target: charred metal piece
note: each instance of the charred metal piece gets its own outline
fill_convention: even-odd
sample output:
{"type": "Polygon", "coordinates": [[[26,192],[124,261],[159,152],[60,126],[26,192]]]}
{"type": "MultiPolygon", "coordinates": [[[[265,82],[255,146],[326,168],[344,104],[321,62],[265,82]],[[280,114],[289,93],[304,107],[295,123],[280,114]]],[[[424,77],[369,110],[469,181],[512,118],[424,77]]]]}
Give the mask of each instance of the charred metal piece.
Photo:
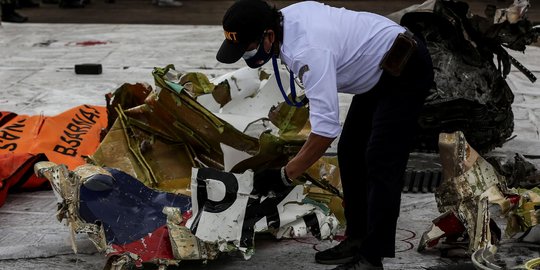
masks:
{"type": "MultiPolygon", "coordinates": [[[[519,16],[508,16],[513,19],[494,23],[494,19],[477,16],[469,16],[469,7],[464,1],[436,0],[423,3],[414,10],[388,15],[425,39],[433,60],[435,75],[435,83],[425,103],[425,109],[419,119],[421,130],[418,140],[418,148],[427,151],[436,151],[438,134],[444,132],[463,131],[470,144],[481,153],[502,145],[511,136],[513,129],[513,115],[511,107],[514,95],[504,79],[510,70],[511,63],[514,62],[505,49],[524,51],[526,46],[538,40],[539,32],[523,15],[527,9],[519,8],[519,16]],[[497,67],[493,62],[493,57],[497,56],[497,67]]],[[[486,15],[496,17],[493,11],[488,9],[486,15]]],[[[520,70],[524,69],[516,63],[520,70]]]]}
{"type": "Polygon", "coordinates": [[[513,158],[509,159],[503,158],[491,157],[487,159],[502,175],[506,177],[506,182],[508,187],[513,188],[520,188],[531,189],[540,186],[540,171],[536,165],[532,162],[523,156],[519,154],[515,154],[513,158]]]}

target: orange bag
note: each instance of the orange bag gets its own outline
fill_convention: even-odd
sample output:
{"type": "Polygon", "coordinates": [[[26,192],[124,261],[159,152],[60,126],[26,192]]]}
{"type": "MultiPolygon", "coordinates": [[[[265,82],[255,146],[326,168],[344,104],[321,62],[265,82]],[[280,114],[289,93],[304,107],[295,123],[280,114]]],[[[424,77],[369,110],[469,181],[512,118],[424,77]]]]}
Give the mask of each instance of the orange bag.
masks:
{"type": "Polygon", "coordinates": [[[60,164],[65,164],[71,170],[85,163],[83,156],[92,155],[99,145],[102,131],[106,129],[107,125],[107,116],[106,107],[98,106],[81,105],[73,108],[58,115],[50,117],[38,116],[17,115],[7,112],[0,112],[0,154],[19,154],[26,153],[36,155],[42,153],[51,161],[60,164]]]}
{"type": "Polygon", "coordinates": [[[9,112],[0,112],[0,207],[4,204],[9,189],[16,188],[22,190],[41,188],[49,183],[46,179],[37,177],[33,172],[33,166],[37,161],[49,160],[59,164],[65,164],[71,170],[85,163],[84,156],[92,155],[100,144],[102,131],[107,128],[107,112],[105,107],[82,105],[52,117],[19,115],[9,112]]]}
{"type": "Polygon", "coordinates": [[[41,188],[49,187],[49,181],[45,178],[41,178],[34,174],[33,165],[37,162],[47,160],[43,154],[38,155],[26,154],[0,154],[0,207],[4,204],[9,190],[33,190],[41,188]]]}

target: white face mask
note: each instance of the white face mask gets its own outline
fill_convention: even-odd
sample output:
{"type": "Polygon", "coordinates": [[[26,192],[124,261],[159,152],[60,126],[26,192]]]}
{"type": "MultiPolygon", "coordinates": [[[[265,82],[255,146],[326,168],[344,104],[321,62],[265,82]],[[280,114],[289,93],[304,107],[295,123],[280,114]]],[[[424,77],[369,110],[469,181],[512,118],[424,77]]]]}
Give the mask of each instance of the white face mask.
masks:
{"type": "Polygon", "coordinates": [[[258,48],[252,49],[254,50],[247,51],[243,54],[242,58],[245,60],[247,60],[255,56],[260,48],[264,41],[264,37],[266,33],[266,31],[264,31],[262,36],[257,47],[258,48]]]}
{"type": "Polygon", "coordinates": [[[246,60],[253,57],[254,56],[255,56],[258,50],[258,46],[257,48],[249,51],[247,51],[243,54],[242,58],[245,60],[246,60]]]}
{"type": "Polygon", "coordinates": [[[259,42],[257,49],[246,51],[243,56],[242,56],[248,66],[252,68],[259,68],[271,59],[273,53],[272,53],[274,46],[272,42],[272,46],[268,52],[265,51],[264,42],[264,38],[266,34],[266,30],[262,36],[259,42]]]}

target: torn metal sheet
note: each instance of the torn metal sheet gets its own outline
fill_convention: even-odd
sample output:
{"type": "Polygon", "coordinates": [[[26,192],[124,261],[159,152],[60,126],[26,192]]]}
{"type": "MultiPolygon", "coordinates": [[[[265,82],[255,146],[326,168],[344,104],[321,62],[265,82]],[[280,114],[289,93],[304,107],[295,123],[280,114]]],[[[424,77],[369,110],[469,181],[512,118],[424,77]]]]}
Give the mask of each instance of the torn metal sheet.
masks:
{"type": "Polygon", "coordinates": [[[210,93],[214,93],[218,96],[214,96],[217,102],[221,104],[222,106],[231,100],[230,92],[230,88],[228,84],[228,81],[224,81],[218,85],[214,85],[204,74],[197,72],[193,72],[189,73],[183,74],[180,78],[179,82],[183,87],[188,92],[194,97],[210,93]]]}
{"type": "MultiPolygon", "coordinates": [[[[342,202],[342,190],[339,170],[337,162],[337,156],[331,157],[323,157],[310,167],[305,174],[300,177],[299,180],[295,180],[295,184],[303,186],[306,196],[306,200],[310,200],[310,202],[316,205],[327,215],[331,214],[335,215],[341,224],[345,224],[344,212],[342,202]]],[[[244,152],[237,150],[226,145],[222,145],[222,149],[224,154],[225,166],[225,171],[230,171],[243,161],[249,160],[252,156],[244,152]]]]}
{"type": "Polygon", "coordinates": [[[435,195],[439,210],[443,215],[434,220],[432,225],[422,236],[418,250],[422,251],[428,248],[438,247],[442,249],[461,246],[472,255],[473,261],[478,265],[478,269],[504,269],[494,257],[498,247],[512,243],[519,243],[540,221],[540,212],[536,209],[540,208],[540,189],[536,187],[529,189],[515,189],[507,187],[506,178],[498,173],[495,167],[482,158],[467,142],[462,132],[455,132],[450,134],[441,134],[439,142],[441,160],[444,178],[435,195]],[[443,244],[440,239],[447,239],[443,244]],[[500,228],[504,228],[504,235],[500,228]]]}
{"type": "MultiPolygon", "coordinates": [[[[232,101],[225,105],[219,112],[222,114],[230,114],[251,116],[255,118],[266,117],[271,108],[277,105],[278,103],[283,102],[283,98],[279,92],[275,75],[268,75],[264,69],[253,69],[245,67],[236,71],[218,78],[215,81],[226,79],[235,83],[231,84],[231,93],[232,101]]],[[[280,70],[281,79],[286,81],[289,77],[288,72],[280,70]]]]}
{"type": "MultiPolygon", "coordinates": [[[[141,180],[149,186],[171,191],[181,191],[188,194],[191,167],[206,164],[213,167],[222,168],[223,164],[222,155],[219,145],[222,142],[251,153],[255,153],[258,146],[257,140],[241,133],[225,122],[218,118],[199,104],[188,94],[181,90],[177,93],[177,89],[183,89],[181,85],[169,81],[166,77],[170,68],[156,69],[155,77],[162,87],[154,91],[135,85],[125,85],[118,89],[127,92],[146,91],[149,95],[140,104],[118,103],[115,108],[119,116],[104,141],[92,158],[96,164],[120,168],[141,180]],[[127,154],[119,157],[118,150],[127,154]],[[127,109],[124,105],[132,107],[127,109]]],[[[123,95],[117,89],[115,95],[123,95]]]]}
{"type": "Polygon", "coordinates": [[[192,151],[187,145],[179,141],[175,142],[171,142],[158,134],[149,133],[139,128],[131,123],[121,110],[120,115],[112,126],[99,147],[91,157],[93,163],[103,166],[109,167],[118,168],[136,178],[150,187],[154,187],[160,190],[184,194],[189,196],[190,170],[195,164],[192,151]]]}
{"type": "MultiPolygon", "coordinates": [[[[498,174],[490,164],[481,157],[467,142],[462,132],[456,132],[450,134],[442,133],[439,137],[439,149],[443,171],[443,181],[437,190],[435,197],[440,212],[446,215],[455,215],[464,224],[464,228],[469,240],[469,250],[474,251],[492,244],[492,236],[489,227],[490,222],[488,206],[489,195],[486,191],[493,187],[504,186],[504,178],[498,174]]],[[[418,249],[423,250],[427,247],[437,242],[439,238],[449,233],[439,229],[447,223],[448,219],[439,218],[423,236],[418,249]]],[[[453,234],[460,233],[453,230],[453,234]]]]}
{"type": "Polygon", "coordinates": [[[173,70],[173,65],[162,69],[156,68],[154,72],[154,77],[158,88],[145,100],[145,104],[139,108],[133,108],[125,112],[130,119],[141,128],[156,131],[165,136],[170,140],[183,142],[191,147],[197,159],[208,166],[223,168],[223,159],[219,144],[223,143],[249,153],[256,153],[258,146],[258,139],[247,136],[214,115],[184,91],[175,92],[183,87],[166,78],[173,70]]]}
{"type": "MultiPolygon", "coordinates": [[[[195,259],[199,260],[214,259],[217,255],[209,246],[207,252],[200,252],[207,246],[185,236],[185,230],[177,227],[190,215],[191,203],[190,197],[183,195],[161,192],[150,189],[134,178],[121,171],[90,165],[84,165],[71,172],[63,165],[57,165],[51,162],[41,162],[36,164],[35,169],[37,174],[45,177],[50,181],[59,203],[58,220],[65,220],[73,233],[86,233],[99,251],[106,253],[107,257],[129,259],[129,262],[139,266],[144,262],[150,262],[162,265],[175,265],[181,260],[195,259]],[[195,253],[200,257],[194,255],[193,243],[196,243],[202,247],[195,253]],[[184,245],[178,241],[185,238],[191,241],[183,241],[184,245]],[[173,247],[179,249],[173,252],[173,247]]],[[[76,253],[76,243],[72,242],[73,246],[76,253]]]]}
{"type": "Polygon", "coordinates": [[[253,187],[253,173],[249,171],[243,174],[234,174],[207,168],[193,169],[192,187],[193,193],[193,215],[186,224],[196,236],[205,242],[218,243],[220,251],[240,250],[247,259],[254,253],[254,234],[258,231],[274,230],[278,238],[302,237],[311,233],[320,239],[326,239],[335,235],[338,228],[338,220],[331,214],[325,213],[316,205],[306,200],[302,186],[294,186],[282,193],[262,197],[251,194],[253,187]]]}
{"type": "Polygon", "coordinates": [[[107,109],[108,121],[108,130],[113,126],[118,115],[117,107],[121,106],[123,108],[132,108],[144,103],[144,101],[149,94],[152,90],[151,86],[145,83],[127,84],[127,83],[122,85],[117,89],[113,92],[105,95],[107,109]]]}
{"type": "Polygon", "coordinates": [[[162,210],[167,216],[167,226],[174,256],[176,258],[180,258],[186,260],[204,260],[216,258],[216,251],[218,249],[215,243],[206,243],[200,240],[192,233],[190,229],[185,226],[185,219],[181,212],[178,208],[166,207],[162,210]]]}
{"type": "MultiPolygon", "coordinates": [[[[244,67],[211,80],[215,83],[222,84],[226,83],[229,87],[229,101],[221,106],[220,110],[215,112],[227,114],[246,115],[260,117],[262,113],[269,110],[264,108],[270,105],[267,103],[273,103],[278,101],[278,99],[266,98],[256,98],[257,95],[270,94],[265,92],[263,88],[270,75],[265,72],[264,69],[252,69],[248,67],[244,67]]],[[[212,94],[216,102],[220,102],[216,98],[216,94],[212,94]]],[[[208,105],[201,102],[206,107],[208,105]]]]}
{"type": "Polygon", "coordinates": [[[281,102],[277,107],[272,107],[269,113],[269,118],[274,125],[279,129],[279,135],[282,137],[288,137],[295,138],[293,137],[307,138],[311,130],[311,126],[309,120],[309,109],[305,107],[298,107],[290,106],[285,103],[281,102]]]}
{"type": "Polygon", "coordinates": [[[491,164],[481,157],[466,141],[462,132],[456,132],[451,134],[441,133],[439,140],[439,152],[443,169],[443,181],[436,192],[436,198],[438,206],[440,212],[445,212],[454,208],[461,202],[473,200],[481,196],[490,188],[494,186],[505,186],[505,178],[498,174],[491,164]]]}
{"type": "MultiPolygon", "coordinates": [[[[75,243],[75,233],[82,232],[87,233],[90,239],[99,251],[104,251],[106,247],[104,231],[102,227],[95,224],[89,224],[80,218],[78,202],[80,201],[80,193],[79,189],[82,183],[80,177],[70,177],[70,172],[65,165],[57,165],[53,162],[39,162],[34,165],[35,174],[39,176],[47,178],[51,184],[54,193],[57,199],[58,208],[57,217],[58,221],[67,220],[67,225],[70,227],[71,233],[72,248],[77,252],[77,247],[75,243]]],[[[98,172],[104,172],[103,168],[96,168],[98,172]]]]}
{"type": "Polygon", "coordinates": [[[428,231],[424,232],[420,240],[420,244],[417,249],[421,252],[428,248],[432,248],[439,244],[439,241],[444,238],[453,239],[457,241],[464,238],[464,235],[466,228],[458,217],[457,213],[453,211],[448,211],[443,214],[432,221],[432,224],[428,231]]]}

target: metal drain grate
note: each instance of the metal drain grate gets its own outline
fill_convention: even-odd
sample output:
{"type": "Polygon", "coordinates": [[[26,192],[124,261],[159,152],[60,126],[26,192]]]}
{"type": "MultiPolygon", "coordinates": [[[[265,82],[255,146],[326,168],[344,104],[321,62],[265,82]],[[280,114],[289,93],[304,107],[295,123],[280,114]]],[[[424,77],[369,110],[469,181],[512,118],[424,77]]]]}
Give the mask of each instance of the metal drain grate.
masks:
{"type": "Polygon", "coordinates": [[[425,193],[434,192],[441,182],[442,176],[441,171],[437,170],[425,170],[421,171],[411,170],[406,170],[404,177],[404,184],[402,192],[407,193],[425,193]]]}

